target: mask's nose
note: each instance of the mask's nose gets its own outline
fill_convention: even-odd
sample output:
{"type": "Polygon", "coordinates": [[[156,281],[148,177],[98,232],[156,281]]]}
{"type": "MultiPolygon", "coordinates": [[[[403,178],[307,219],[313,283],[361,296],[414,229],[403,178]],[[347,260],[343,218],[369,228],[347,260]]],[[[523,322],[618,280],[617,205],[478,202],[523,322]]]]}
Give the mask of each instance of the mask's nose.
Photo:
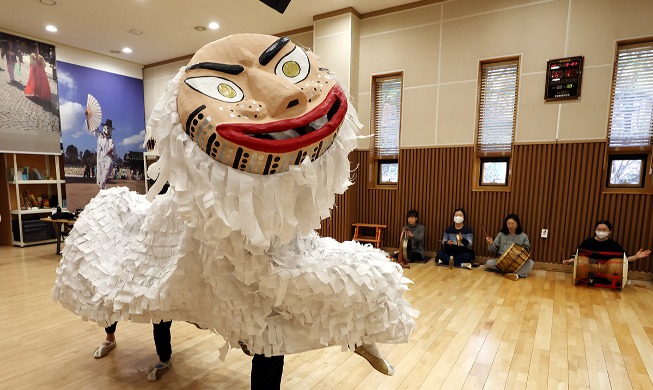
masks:
{"type": "Polygon", "coordinates": [[[279,76],[266,72],[253,71],[249,73],[250,83],[250,87],[255,99],[261,101],[266,102],[267,111],[270,116],[280,118],[294,116],[306,110],[307,100],[306,96],[303,91],[294,84],[279,76]]]}

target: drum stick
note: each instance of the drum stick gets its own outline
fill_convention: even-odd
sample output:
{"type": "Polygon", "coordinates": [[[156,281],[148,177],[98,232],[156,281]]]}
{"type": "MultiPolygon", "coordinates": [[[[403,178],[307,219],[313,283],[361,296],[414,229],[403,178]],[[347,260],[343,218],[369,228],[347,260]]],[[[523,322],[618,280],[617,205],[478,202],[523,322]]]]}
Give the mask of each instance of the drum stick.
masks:
{"type": "Polygon", "coordinates": [[[488,235],[483,225],[481,225],[481,227],[486,238],[487,236],[488,238],[488,235]]]}

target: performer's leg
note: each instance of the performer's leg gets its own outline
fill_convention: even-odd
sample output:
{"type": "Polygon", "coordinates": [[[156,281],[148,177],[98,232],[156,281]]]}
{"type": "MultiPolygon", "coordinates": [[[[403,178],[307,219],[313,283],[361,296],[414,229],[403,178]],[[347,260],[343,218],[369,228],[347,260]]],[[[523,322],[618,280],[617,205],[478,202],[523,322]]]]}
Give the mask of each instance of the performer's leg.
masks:
{"type": "Polygon", "coordinates": [[[497,260],[499,259],[490,259],[485,262],[485,270],[488,271],[497,272],[501,273],[501,272],[496,266],[497,260]]]}
{"type": "Polygon", "coordinates": [[[170,360],[172,352],[171,345],[171,335],[170,330],[172,321],[161,321],[159,324],[153,323],[153,335],[157,354],[159,357],[160,361],[165,362],[170,360]]]}
{"type": "Polygon", "coordinates": [[[449,255],[443,250],[439,250],[436,255],[435,261],[435,265],[448,265],[448,263],[449,255]]]}
{"type": "Polygon", "coordinates": [[[148,381],[156,381],[170,368],[171,364],[170,359],[172,354],[170,329],[172,321],[162,321],[159,323],[153,323],[153,335],[157,354],[159,357],[159,361],[149,373],[147,377],[148,381]]]}
{"type": "Polygon", "coordinates": [[[472,267],[471,263],[474,256],[470,253],[466,252],[454,257],[454,265],[457,267],[462,267],[471,269],[472,267]]]}
{"type": "Polygon", "coordinates": [[[410,261],[413,262],[423,262],[424,260],[424,259],[423,255],[417,252],[412,252],[411,255],[410,261]]]}
{"type": "Polygon", "coordinates": [[[282,378],[284,362],[284,356],[277,356],[267,357],[263,355],[255,354],[252,360],[251,381],[251,390],[279,390],[282,378]]]}
{"type": "Polygon", "coordinates": [[[114,322],[111,326],[105,328],[106,337],[104,342],[95,350],[94,355],[95,358],[101,358],[105,356],[116,346],[115,335],[116,327],[118,322],[114,322]]]}
{"type": "Polygon", "coordinates": [[[532,259],[528,259],[519,269],[516,274],[521,278],[526,278],[532,269],[534,265],[534,261],[532,259]]]}

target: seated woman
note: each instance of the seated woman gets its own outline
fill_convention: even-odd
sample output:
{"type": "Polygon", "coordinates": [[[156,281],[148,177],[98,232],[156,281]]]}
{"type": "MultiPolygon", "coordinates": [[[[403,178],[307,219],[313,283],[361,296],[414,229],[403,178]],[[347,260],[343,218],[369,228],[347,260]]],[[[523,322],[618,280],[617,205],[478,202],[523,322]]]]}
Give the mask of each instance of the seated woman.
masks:
{"type": "MultiPolygon", "coordinates": [[[[404,262],[424,262],[424,245],[425,227],[418,223],[418,212],[411,208],[406,215],[407,223],[402,230],[402,234],[405,234],[410,240],[408,243],[410,249],[409,252],[410,254],[408,259],[403,259],[404,262]]],[[[392,258],[398,258],[399,253],[396,251],[392,258]]]]}
{"type": "Polygon", "coordinates": [[[437,252],[435,265],[448,265],[450,257],[453,256],[454,266],[465,268],[472,269],[472,263],[475,257],[472,247],[473,241],[473,232],[471,228],[465,224],[466,215],[465,210],[461,208],[457,208],[453,214],[453,219],[454,223],[446,228],[444,232],[442,241],[443,249],[437,252]]]}
{"type": "MultiPolygon", "coordinates": [[[[530,243],[527,235],[523,231],[519,217],[515,214],[508,214],[504,220],[501,232],[499,232],[494,240],[490,237],[486,235],[486,241],[488,245],[488,250],[497,254],[497,259],[491,259],[486,261],[485,266],[486,271],[503,272],[495,266],[498,260],[509,248],[513,243],[519,245],[530,252],[530,243]]],[[[504,276],[509,279],[514,280],[521,278],[526,278],[534,266],[534,261],[529,257],[515,273],[505,273],[504,276]]]]}
{"type": "MultiPolygon", "coordinates": [[[[578,247],[579,250],[592,252],[592,258],[598,260],[607,260],[615,257],[614,253],[626,253],[621,245],[611,238],[609,236],[613,228],[613,226],[609,220],[599,220],[595,225],[595,235],[583,241],[578,247]]],[[[632,262],[649,256],[651,252],[650,250],[643,250],[640,248],[634,255],[630,256],[626,255],[629,262],[632,262]]],[[[574,255],[569,259],[563,260],[563,264],[574,264],[574,255]]]]}

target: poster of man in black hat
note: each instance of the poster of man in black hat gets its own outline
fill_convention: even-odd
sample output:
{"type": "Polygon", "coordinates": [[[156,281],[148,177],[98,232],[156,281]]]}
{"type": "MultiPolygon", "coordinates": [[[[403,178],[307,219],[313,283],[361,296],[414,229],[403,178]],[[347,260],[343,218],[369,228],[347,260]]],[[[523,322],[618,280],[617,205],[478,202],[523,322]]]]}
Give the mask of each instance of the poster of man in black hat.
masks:
{"type": "Polygon", "coordinates": [[[60,86],[61,102],[62,145],[64,151],[65,191],[66,207],[73,212],[83,209],[100,190],[118,186],[123,186],[139,193],[145,193],[145,162],[144,157],[145,125],[143,80],[78,65],[57,61],[57,72],[60,86]]]}
{"type": "Polygon", "coordinates": [[[113,127],[111,119],[107,119],[106,122],[101,124],[100,127],[91,130],[92,134],[97,137],[97,151],[96,155],[97,159],[96,170],[97,168],[96,177],[98,186],[102,189],[106,189],[106,184],[112,175],[114,163],[114,160],[117,156],[114,142],[112,138],[113,127]]]}

